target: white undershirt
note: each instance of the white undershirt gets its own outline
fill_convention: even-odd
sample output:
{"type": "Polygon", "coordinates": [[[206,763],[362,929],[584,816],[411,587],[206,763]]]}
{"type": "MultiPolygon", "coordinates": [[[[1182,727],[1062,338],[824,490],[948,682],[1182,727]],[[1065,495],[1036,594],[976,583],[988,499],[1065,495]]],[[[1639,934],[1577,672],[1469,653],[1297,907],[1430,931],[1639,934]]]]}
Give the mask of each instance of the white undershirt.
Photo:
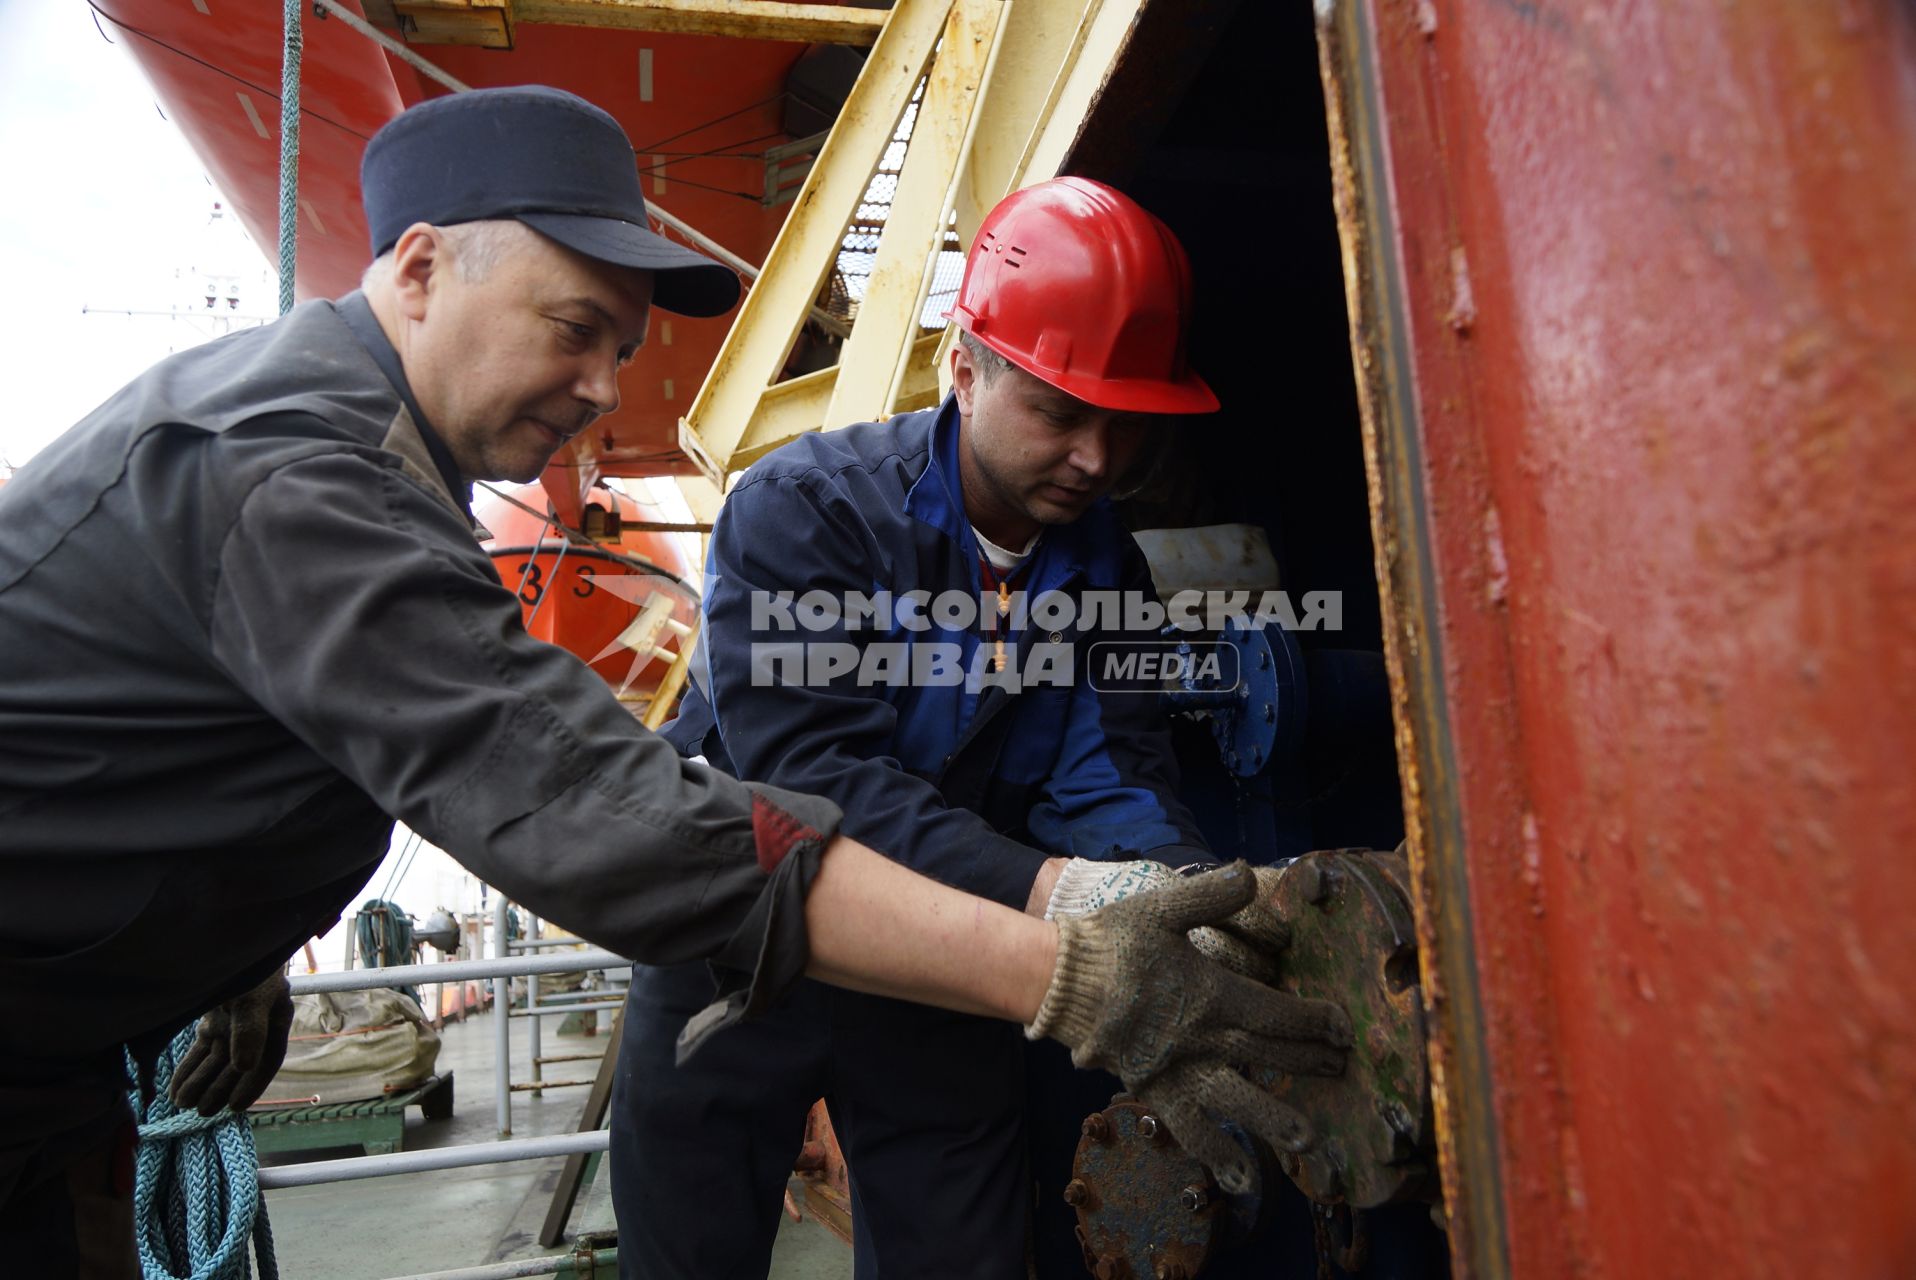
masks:
{"type": "Polygon", "coordinates": [[[1043,532],[1042,528],[1035,533],[1023,549],[1015,552],[1004,548],[990,540],[973,526],[973,533],[980,550],[994,570],[1003,573],[1015,570],[1030,556],[1043,532]]]}

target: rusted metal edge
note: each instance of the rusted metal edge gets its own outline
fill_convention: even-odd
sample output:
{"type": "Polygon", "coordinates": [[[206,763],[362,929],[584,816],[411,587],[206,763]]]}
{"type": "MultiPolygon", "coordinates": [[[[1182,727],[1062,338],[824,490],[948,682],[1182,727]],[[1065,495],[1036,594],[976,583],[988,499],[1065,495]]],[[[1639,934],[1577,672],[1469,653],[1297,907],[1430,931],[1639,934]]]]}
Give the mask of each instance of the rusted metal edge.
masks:
{"type": "Polygon", "coordinates": [[[1123,46],[1070,145],[1059,172],[1124,185],[1169,122],[1242,0],[1145,0],[1123,46]]]}
{"type": "Polygon", "coordinates": [[[1336,214],[1342,251],[1381,607],[1404,803],[1423,983],[1430,1019],[1430,1072],[1454,1273],[1468,1280],[1504,1280],[1510,1269],[1501,1165],[1469,892],[1452,728],[1445,699],[1435,564],[1422,479],[1425,474],[1402,263],[1388,221],[1389,174],[1370,0],[1316,0],[1319,59],[1326,101],[1336,214]]]}

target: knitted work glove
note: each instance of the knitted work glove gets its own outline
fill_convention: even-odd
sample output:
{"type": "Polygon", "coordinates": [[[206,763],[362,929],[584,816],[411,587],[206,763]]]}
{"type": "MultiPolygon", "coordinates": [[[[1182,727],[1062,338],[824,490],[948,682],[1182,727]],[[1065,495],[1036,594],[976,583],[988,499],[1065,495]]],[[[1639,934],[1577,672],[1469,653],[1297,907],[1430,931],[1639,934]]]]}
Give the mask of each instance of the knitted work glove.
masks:
{"type": "MultiPolygon", "coordinates": [[[[1255,868],[1258,890],[1252,903],[1215,927],[1207,926],[1190,931],[1190,940],[1204,955],[1247,977],[1274,984],[1278,974],[1277,954],[1290,943],[1290,930],[1266,905],[1274,895],[1279,870],[1267,866],[1255,868]]],[[[1045,920],[1088,913],[1142,891],[1174,885],[1184,878],[1166,864],[1150,860],[1111,862],[1072,858],[1066,863],[1047,902],[1045,920]]]]}
{"type": "Polygon", "coordinates": [[[1067,861],[1049,897],[1044,918],[1050,921],[1060,916],[1085,914],[1145,890],[1175,884],[1180,878],[1172,868],[1160,862],[1150,860],[1102,861],[1074,857],[1067,861]]]}
{"type": "Polygon", "coordinates": [[[1279,954],[1290,946],[1292,930],[1271,908],[1283,869],[1266,866],[1252,868],[1256,886],[1251,902],[1213,929],[1194,931],[1192,939],[1205,954],[1241,975],[1275,986],[1280,972],[1279,954]]]}
{"type": "Polygon", "coordinates": [[[1332,1003],[1289,996],[1206,959],[1185,936],[1193,928],[1223,922],[1250,904],[1258,884],[1248,865],[1239,864],[1121,899],[1091,914],[1058,918],[1058,952],[1052,982],[1026,1035],[1048,1036],[1069,1046],[1076,1066],[1110,1070],[1167,1125],[1182,1146],[1210,1168],[1225,1190],[1238,1194],[1251,1188],[1252,1160],[1214,1121],[1232,1120],[1277,1148],[1296,1152],[1308,1149],[1315,1139],[1304,1117],[1245,1079],[1239,1068],[1264,1065],[1290,1075],[1340,1075],[1352,1036],[1348,1016],[1332,1003]]]}
{"type": "Polygon", "coordinates": [[[284,1060],[294,1009],[289,985],[283,973],[275,972],[257,987],[212,1009],[201,1018],[193,1045],[175,1068],[169,1095],[176,1106],[210,1118],[228,1106],[241,1113],[260,1097],[284,1060]]]}

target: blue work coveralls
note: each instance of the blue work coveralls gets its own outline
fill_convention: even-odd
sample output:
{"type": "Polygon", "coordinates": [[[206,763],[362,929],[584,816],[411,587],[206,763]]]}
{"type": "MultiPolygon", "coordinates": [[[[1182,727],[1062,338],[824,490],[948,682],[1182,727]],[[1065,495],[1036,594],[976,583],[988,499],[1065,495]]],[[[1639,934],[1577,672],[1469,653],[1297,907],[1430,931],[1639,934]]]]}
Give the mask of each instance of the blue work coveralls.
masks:
{"type": "MultiPolygon", "coordinates": [[[[1005,647],[1022,673],[1044,652],[1067,663],[1015,692],[991,682],[882,678],[884,663],[798,679],[804,652],[906,653],[908,671],[937,644],[968,673],[993,652],[997,625],[938,611],[940,592],[988,593],[958,479],[959,413],[950,398],[939,408],[801,438],[756,463],[731,492],[713,532],[694,685],[665,737],[725,772],[827,797],[844,811],[843,832],[940,881],[1021,910],[1047,856],[1114,858],[1142,853],[1174,864],[1210,859],[1178,790],[1167,725],[1150,691],[1096,692],[1085,676],[1089,648],[1108,633],[1088,629],[1086,592],[1152,594],[1148,567],[1108,501],[1045,533],[1022,573],[1026,607],[1054,591],[1070,610],[1015,618],[1005,647]],[[895,609],[833,618],[849,592],[879,600],[889,591],[895,609]]],[[[637,971],[626,1011],[613,1109],[613,1187],[627,1277],[764,1277],[782,1197],[811,1102],[825,1096],[852,1171],[858,1277],[1023,1277],[1031,1188],[1024,1141],[1025,1042],[1015,1025],[801,983],[761,1019],[715,1036],[682,1068],[673,1065],[673,1035],[711,996],[711,976],[698,965],[637,971]]],[[[1074,1137],[1083,1112],[1106,1104],[1114,1082],[1079,1074],[1074,1096],[1047,1107],[1074,1137]]],[[[1059,1203],[1064,1172],[1037,1168],[1042,1205],[1059,1203]]],[[[1079,1254],[1066,1217],[1047,1226],[1074,1264],[1079,1254]]]]}

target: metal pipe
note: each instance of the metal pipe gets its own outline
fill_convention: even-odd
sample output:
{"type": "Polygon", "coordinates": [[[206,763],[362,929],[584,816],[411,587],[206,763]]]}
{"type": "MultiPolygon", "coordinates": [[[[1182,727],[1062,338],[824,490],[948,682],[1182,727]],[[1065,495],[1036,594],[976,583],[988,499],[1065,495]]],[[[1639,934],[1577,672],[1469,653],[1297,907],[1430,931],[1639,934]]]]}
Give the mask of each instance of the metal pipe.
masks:
{"type": "Polygon", "coordinates": [[[261,1189],[281,1189],[420,1172],[606,1151],[609,1146],[609,1129],[586,1132],[350,1158],[259,1169],[258,1176],[261,1189]]]}
{"type": "MultiPolygon", "coordinates": [[[[541,1032],[543,1024],[538,1018],[533,1018],[528,1023],[532,1081],[538,1082],[542,1075],[541,1057],[542,1053],[541,1032]]],[[[539,1008],[539,983],[537,975],[529,974],[527,978],[527,1009],[539,1008]]],[[[530,938],[536,940],[542,934],[542,922],[535,916],[530,919],[527,931],[530,938]]],[[[553,579],[557,581],[557,565],[555,561],[553,579]]]]}
{"type": "Polygon", "coordinates": [[[425,982],[459,983],[505,975],[512,976],[588,970],[627,970],[633,962],[608,951],[597,949],[563,955],[525,956],[387,967],[375,970],[363,969],[335,973],[290,975],[288,980],[294,994],[368,989],[425,982]]]}
{"type": "MultiPolygon", "coordinates": [[[[497,1128],[500,1138],[510,1137],[511,1130],[510,1049],[510,976],[502,973],[493,978],[493,1011],[496,1018],[495,1040],[497,1128]]],[[[508,956],[508,904],[503,894],[495,888],[493,943],[494,958],[504,963],[508,956]]]]}
{"type": "Polygon", "coordinates": [[[516,1082],[510,1086],[513,1091],[528,1091],[537,1093],[550,1088],[555,1088],[590,1086],[597,1082],[593,1080],[564,1079],[560,1080],[543,1080],[516,1082]]]}
{"type": "Polygon", "coordinates": [[[626,533],[645,532],[667,532],[712,533],[714,525],[703,522],[643,521],[621,521],[621,530],[626,533]]]}
{"type": "Polygon", "coordinates": [[[577,1253],[496,1263],[395,1278],[395,1280],[518,1280],[522,1277],[550,1275],[569,1276],[589,1275],[606,1268],[616,1269],[617,1255],[616,1246],[577,1253]]]}
{"type": "MultiPolygon", "coordinates": [[[[756,282],[761,269],[648,199],[646,206],[651,217],[678,232],[696,247],[734,269],[749,282],[756,282]]],[[[808,308],[807,315],[823,329],[842,339],[848,338],[851,331],[847,322],[813,303],[808,308]]]]}
{"type": "Polygon", "coordinates": [[[602,1009],[616,1009],[623,1006],[623,999],[601,1003],[568,1005],[564,1006],[546,1006],[535,1009],[510,1009],[508,1016],[513,1018],[536,1017],[565,1016],[581,1012],[595,1012],[602,1009]]]}

